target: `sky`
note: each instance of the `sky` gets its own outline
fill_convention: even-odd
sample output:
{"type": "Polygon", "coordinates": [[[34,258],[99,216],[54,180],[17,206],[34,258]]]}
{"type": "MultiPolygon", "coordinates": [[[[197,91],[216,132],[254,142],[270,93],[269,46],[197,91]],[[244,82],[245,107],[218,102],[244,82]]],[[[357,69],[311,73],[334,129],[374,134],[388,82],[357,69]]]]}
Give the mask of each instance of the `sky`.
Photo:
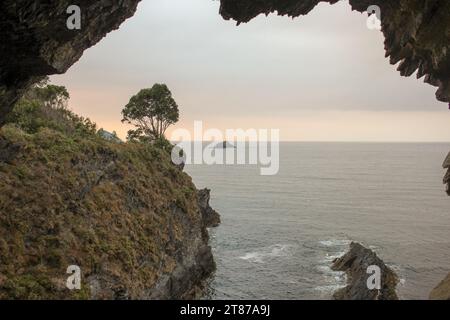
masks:
{"type": "Polygon", "coordinates": [[[116,131],[123,139],[129,127],[121,122],[121,110],[133,95],[143,88],[149,88],[155,83],[167,83],[180,109],[180,121],[167,131],[167,137],[176,129],[192,130],[195,120],[203,121],[204,128],[231,129],[279,129],[282,141],[450,141],[450,113],[448,105],[435,100],[436,89],[413,76],[409,78],[402,77],[384,56],[383,36],[380,31],[368,29],[366,25],[367,15],[352,11],[346,0],[335,5],[319,4],[309,15],[294,19],[273,15],[257,17],[249,23],[236,26],[236,22],[223,20],[219,13],[219,2],[211,0],[142,0],[135,15],[95,46],[85,51],[83,57],[65,74],[50,77],[53,83],[67,86],[71,96],[69,107],[78,114],[86,116],[108,131],[116,131]]]}

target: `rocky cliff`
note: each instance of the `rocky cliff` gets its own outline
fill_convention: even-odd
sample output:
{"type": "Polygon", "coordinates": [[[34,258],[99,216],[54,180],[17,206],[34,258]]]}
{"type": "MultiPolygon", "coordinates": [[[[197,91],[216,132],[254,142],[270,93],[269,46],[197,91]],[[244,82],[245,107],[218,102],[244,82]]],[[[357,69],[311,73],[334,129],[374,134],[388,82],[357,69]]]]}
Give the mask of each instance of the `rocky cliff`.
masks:
{"type": "Polygon", "coordinates": [[[443,183],[446,184],[446,190],[448,195],[450,196],[450,153],[449,153],[444,161],[443,166],[444,169],[447,169],[447,172],[445,176],[444,175],[443,183]]]}
{"type": "Polygon", "coordinates": [[[352,242],[350,245],[350,250],[343,256],[337,259],[333,262],[332,269],[336,271],[342,271],[346,273],[347,277],[347,286],[335,292],[333,297],[338,300],[397,300],[396,287],[398,282],[398,278],[394,271],[390,268],[371,250],[366,248],[358,243],[352,242]],[[381,289],[369,289],[366,282],[371,274],[367,272],[369,266],[377,266],[380,270],[381,289]]]}
{"type": "Polygon", "coordinates": [[[205,188],[206,189],[199,190],[198,193],[198,201],[199,205],[203,218],[203,219],[208,227],[216,227],[221,223],[220,216],[210,205],[209,203],[210,199],[210,190],[205,188]]]}
{"type": "Polygon", "coordinates": [[[135,143],[114,143],[92,134],[70,134],[53,129],[42,127],[35,133],[25,132],[13,124],[7,124],[0,132],[0,279],[0,299],[173,299],[196,298],[201,294],[204,281],[214,271],[215,266],[208,240],[207,227],[218,224],[218,214],[209,207],[209,191],[197,191],[189,176],[171,163],[169,153],[154,146],[135,143]],[[81,290],[66,289],[67,268],[70,264],[80,266],[82,275],[81,290]]]}

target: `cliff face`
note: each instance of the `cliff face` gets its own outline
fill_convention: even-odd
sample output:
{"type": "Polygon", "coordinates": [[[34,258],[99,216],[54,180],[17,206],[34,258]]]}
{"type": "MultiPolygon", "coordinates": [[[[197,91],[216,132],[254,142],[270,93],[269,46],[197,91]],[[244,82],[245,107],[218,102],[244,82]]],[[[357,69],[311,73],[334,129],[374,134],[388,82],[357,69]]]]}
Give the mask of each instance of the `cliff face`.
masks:
{"type": "MultiPolygon", "coordinates": [[[[390,57],[391,65],[401,62],[398,68],[402,76],[410,76],[418,69],[417,78],[425,76],[424,81],[439,88],[436,94],[437,99],[444,102],[450,102],[450,2],[446,0],[349,0],[353,10],[365,12],[370,5],[378,5],[381,10],[382,30],[385,37],[385,43],[386,57],[390,57]]],[[[254,1],[250,0],[221,0],[221,7],[220,12],[225,19],[234,19],[239,23],[248,21],[260,14],[268,14],[276,11],[280,15],[287,15],[291,17],[296,17],[307,14],[320,2],[335,3],[340,0],[287,0],[283,1],[271,0],[254,1]]]]}
{"type": "Polygon", "coordinates": [[[450,196],[450,153],[449,153],[444,161],[443,166],[444,169],[448,169],[446,175],[444,176],[443,183],[446,184],[446,190],[448,195],[450,196]]]}
{"type": "Polygon", "coordinates": [[[34,134],[29,134],[8,123],[0,132],[0,258],[0,298],[101,299],[174,299],[199,297],[204,281],[214,270],[215,266],[208,240],[207,227],[211,225],[211,219],[205,217],[205,211],[212,212],[203,192],[198,195],[190,177],[172,164],[168,153],[150,145],[108,142],[96,135],[72,136],[44,127],[34,134]],[[82,290],[66,289],[66,270],[69,265],[80,266],[82,274],[82,290]]]}
{"type": "Polygon", "coordinates": [[[347,286],[335,292],[334,298],[338,300],[397,300],[396,288],[398,281],[398,277],[373,251],[362,246],[361,244],[352,242],[350,246],[350,250],[343,256],[333,261],[332,270],[346,272],[348,280],[347,286]],[[368,266],[379,266],[381,273],[381,290],[375,289],[369,290],[367,284],[368,277],[372,274],[367,273],[368,266]]]}
{"type": "Polygon", "coordinates": [[[210,205],[209,203],[210,199],[210,190],[208,189],[203,189],[198,191],[198,201],[201,212],[202,213],[203,219],[208,227],[216,227],[221,223],[220,216],[210,205]]]}

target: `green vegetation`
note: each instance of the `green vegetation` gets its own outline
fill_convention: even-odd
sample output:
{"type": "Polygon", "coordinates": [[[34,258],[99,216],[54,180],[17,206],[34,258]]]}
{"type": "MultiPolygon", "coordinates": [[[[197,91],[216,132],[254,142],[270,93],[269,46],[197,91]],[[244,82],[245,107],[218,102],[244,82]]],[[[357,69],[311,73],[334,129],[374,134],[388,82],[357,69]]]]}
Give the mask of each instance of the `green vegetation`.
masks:
{"type": "Polygon", "coordinates": [[[169,274],[175,269],[179,255],[195,246],[194,235],[204,234],[194,186],[190,177],[173,165],[168,151],[172,147],[166,139],[160,139],[154,143],[131,142],[119,143],[105,139],[96,133],[96,125],[89,120],[76,115],[67,108],[68,93],[64,87],[54,86],[44,82],[32,88],[17,104],[7,123],[0,131],[0,299],[35,299],[48,298],[71,299],[102,298],[109,299],[120,298],[123,293],[132,298],[142,298],[142,293],[151,290],[160,276],[169,274]],[[80,266],[82,273],[82,291],[69,290],[65,287],[66,267],[72,264],[80,266]],[[173,214],[173,208],[178,208],[183,214],[173,214]]]}
{"type": "Polygon", "coordinates": [[[137,94],[132,97],[129,102],[122,111],[123,118],[122,121],[133,125],[137,128],[128,132],[128,140],[152,141],[164,139],[164,134],[168,127],[178,121],[179,115],[178,105],[173,98],[171,92],[165,84],[155,84],[152,88],[140,90],[137,94]]]}
{"type": "Polygon", "coordinates": [[[31,134],[37,133],[42,128],[49,128],[63,133],[69,135],[75,135],[82,136],[91,135],[96,133],[96,125],[88,119],[75,114],[67,108],[67,102],[69,98],[69,94],[65,87],[48,84],[47,78],[28,90],[22,98],[20,99],[7,119],[7,123],[13,123],[18,127],[24,131],[31,134]]]}

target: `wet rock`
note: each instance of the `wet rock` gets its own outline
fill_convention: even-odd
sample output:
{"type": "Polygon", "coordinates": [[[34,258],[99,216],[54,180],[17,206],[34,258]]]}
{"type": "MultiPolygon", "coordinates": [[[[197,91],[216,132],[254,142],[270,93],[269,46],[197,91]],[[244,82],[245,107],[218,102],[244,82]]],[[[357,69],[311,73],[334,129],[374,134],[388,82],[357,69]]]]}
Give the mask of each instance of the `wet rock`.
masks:
{"type": "Polygon", "coordinates": [[[333,297],[338,300],[397,300],[396,287],[398,282],[398,278],[394,271],[390,268],[371,250],[366,248],[358,243],[352,242],[350,245],[350,250],[343,256],[334,260],[332,267],[333,271],[341,271],[346,272],[347,278],[347,286],[335,292],[333,297]],[[369,266],[379,266],[381,273],[381,288],[370,290],[367,285],[367,281],[371,274],[367,272],[369,266]]]}

